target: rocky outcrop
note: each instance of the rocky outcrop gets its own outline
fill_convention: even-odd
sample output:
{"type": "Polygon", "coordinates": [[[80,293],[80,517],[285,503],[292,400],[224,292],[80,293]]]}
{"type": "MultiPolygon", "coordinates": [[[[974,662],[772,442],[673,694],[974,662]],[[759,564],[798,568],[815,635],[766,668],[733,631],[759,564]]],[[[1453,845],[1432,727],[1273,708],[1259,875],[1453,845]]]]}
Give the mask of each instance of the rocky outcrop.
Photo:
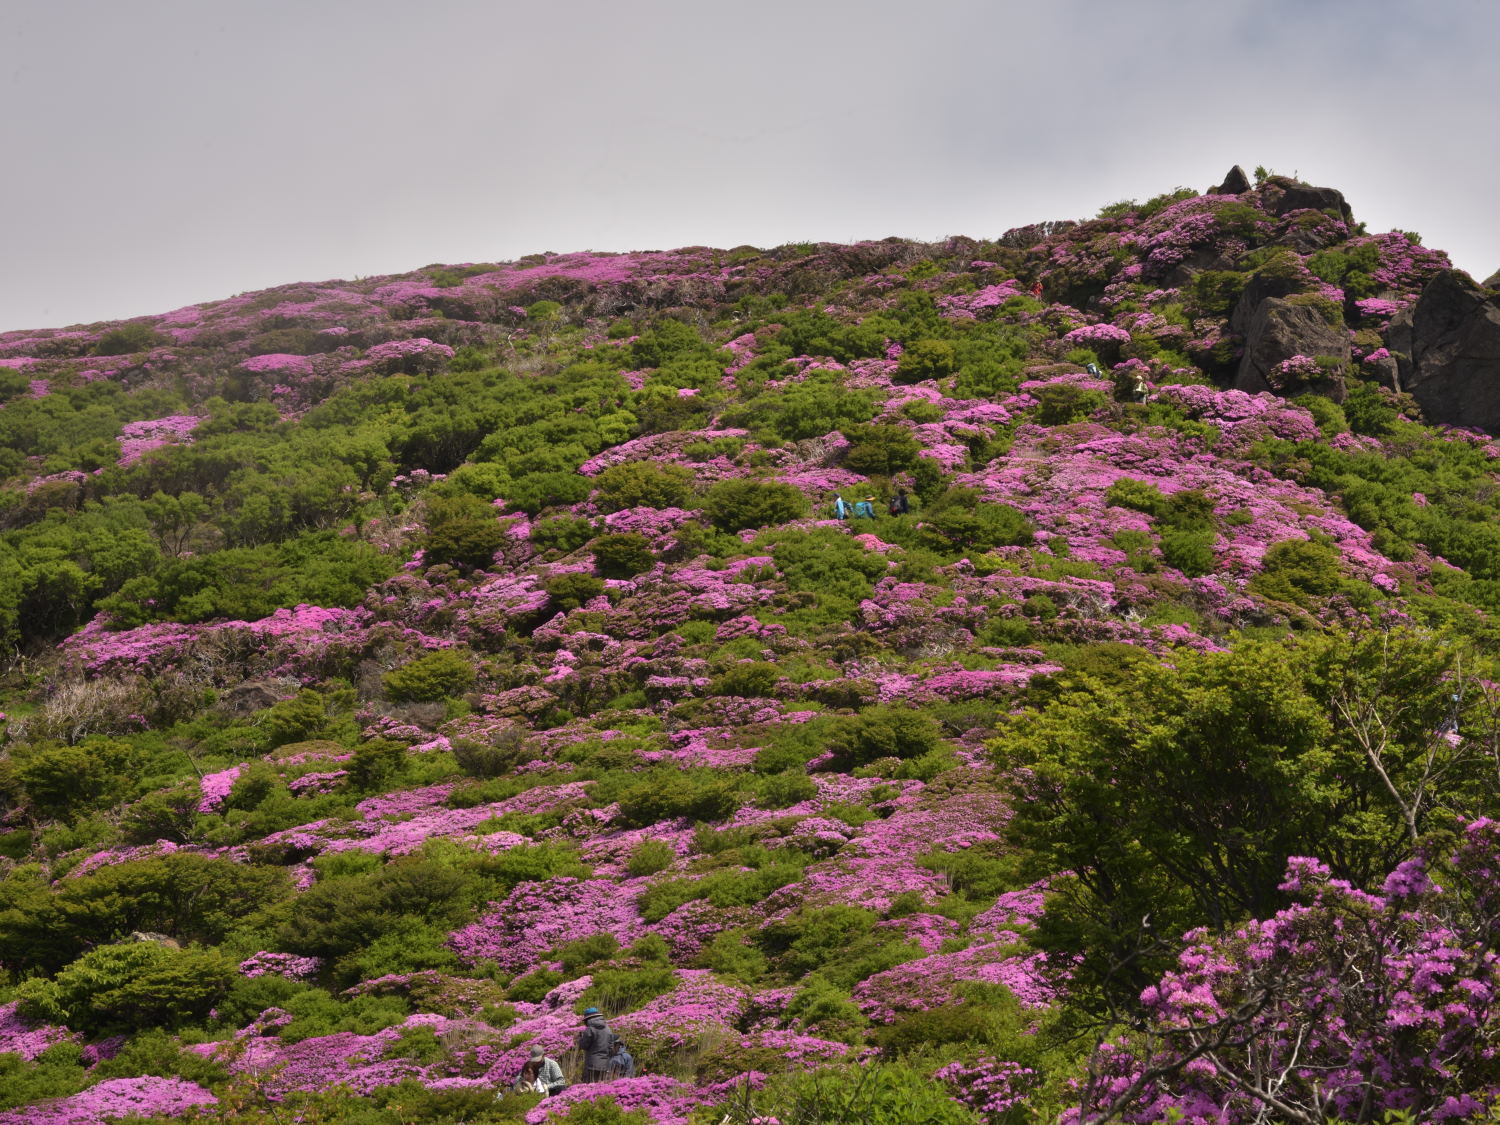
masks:
{"type": "Polygon", "coordinates": [[[1352,211],[1340,191],[1336,189],[1309,185],[1284,177],[1269,177],[1260,188],[1261,204],[1268,212],[1279,217],[1295,211],[1307,209],[1332,211],[1349,224],[1353,223],[1352,211]]]}
{"type": "Polygon", "coordinates": [[[1260,302],[1251,319],[1246,336],[1245,350],[1234,385],[1236,389],[1251,392],[1299,393],[1311,390],[1329,393],[1338,391],[1334,381],[1318,367],[1298,362],[1299,356],[1311,361],[1331,359],[1346,367],[1350,359],[1350,343],[1344,331],[1329,324],[1317,307],[1278,297],[1270,297],[1260,302]]]}
{"type": "Polygon", "coordinates": [[[1284,298],[1300,292],[1304,285],[1300,277],[1269,270],[1262,270],[1252,274],[1235,305],[1230,318],[1230,331],[1242,336],[1248,336],[1257,312],[1265,301],[1272,298],[1284,298]]]}
{"type": "Polygon", "coordinates": [[[1238,195],[1250,190],[1251,186],[1250,181],[1243,170],[1239,165],[1234,165],[1221,184],[1211,189],[1207,194],[1222,195],[1238,195]]]}
{"type": "Polygon", "coordinates": [[[1459,270],[1445,270],[1432,279],[1414,307],[1393,317],[1387,335],[1389,349],[1397,356],[1402,389],[1411,393],[1431,422],[1474,427],[1500,433],[1500,296],[1479,286],[1459,270]]]}
{"type": "Polygon", "coordinates": [[[1497,271],[1481,283],[1484,288],[1492,290],[1500,290],[1500,270],[1497,271]]]}

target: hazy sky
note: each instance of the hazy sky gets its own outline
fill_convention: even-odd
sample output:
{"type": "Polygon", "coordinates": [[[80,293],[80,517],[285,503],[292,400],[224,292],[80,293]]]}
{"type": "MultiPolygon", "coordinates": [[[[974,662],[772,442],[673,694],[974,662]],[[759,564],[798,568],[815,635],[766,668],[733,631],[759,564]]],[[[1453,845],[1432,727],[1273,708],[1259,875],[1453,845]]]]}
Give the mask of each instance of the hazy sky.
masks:
{"type": "Polygon", "coordinates": [[[1341,188],[1370,230],[1413,229],[1481,280],[1500,267],[1494,61],[1500,5],[1491,0],[756,0],[0,0],[0,331],[150,314],[277,284],[404,271],[429,263],[503,260],[538,251],[660,249],[887,237],[993,236],[1029,221],[1092,216],[1105,203],[1216,183],[1234,162],[1341,188]]]}

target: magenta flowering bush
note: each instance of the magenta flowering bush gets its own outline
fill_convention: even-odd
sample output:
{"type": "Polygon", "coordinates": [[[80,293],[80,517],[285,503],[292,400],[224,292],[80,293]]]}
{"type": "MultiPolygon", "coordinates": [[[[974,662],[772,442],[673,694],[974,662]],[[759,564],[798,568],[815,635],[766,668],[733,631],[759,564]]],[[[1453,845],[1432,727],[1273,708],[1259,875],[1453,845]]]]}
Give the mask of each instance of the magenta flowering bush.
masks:
{"type": "Polygon", "coordinates": [[[1145,1032],[1105,1045],[1074,1120],[1097,1120],[1105,1112],[1133,1121],[1155,1121],[1172,1108],[1186,1121],[1215,1121],[1268,1112],[1293,1120],[1348,1119],[1386,1110],[1406,1111],[1421,1120],[1463,1120],[1484,1113],[1499,1093],[1492,1066],[1494,1021],[1500,961],[1495,945],[1500,895],[1496,877],[1500,832],[1489,819],[1468,824],[1456,853],[1436,884],[1423,860],[1407,861],[1392,872],[1377,895],[1330,877],[1327,866],[1314,859],[1292,858],[1285,887],[1300,903],[1217,939],[1196,931],[1171,974],[1141,996],[1148,1021],[1145,1032]]]}

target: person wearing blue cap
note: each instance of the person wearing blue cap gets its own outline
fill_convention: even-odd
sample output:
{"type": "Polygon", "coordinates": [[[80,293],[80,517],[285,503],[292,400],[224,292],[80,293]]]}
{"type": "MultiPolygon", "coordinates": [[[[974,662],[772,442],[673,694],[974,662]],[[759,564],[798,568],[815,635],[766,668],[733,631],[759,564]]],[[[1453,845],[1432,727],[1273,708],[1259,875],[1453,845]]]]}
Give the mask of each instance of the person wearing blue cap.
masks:
{"type": "Polygon", "coordinates": [[[611,1078],[611,1059],[620,1040],[608,1026],[599,1010],[594,1007],[587,1007],[582,1014],[584,1026],[577,1039],[577,1046],[582,1057],[584,1083],[606,1081],[611,1078]]]}

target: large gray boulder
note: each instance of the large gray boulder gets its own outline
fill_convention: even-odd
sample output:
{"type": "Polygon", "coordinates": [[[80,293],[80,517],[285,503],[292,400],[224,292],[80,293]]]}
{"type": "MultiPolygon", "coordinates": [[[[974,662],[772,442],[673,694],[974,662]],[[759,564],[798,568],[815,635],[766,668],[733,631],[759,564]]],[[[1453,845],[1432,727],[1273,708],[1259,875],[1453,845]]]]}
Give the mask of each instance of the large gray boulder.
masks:
{"type": "Polygon", "coordinates": [[[1346,368],[1351,355],[1348,333],[1329,324],[1317,307],[1278,297],[1269,297],[1259,303],[1249,324],[1244,353],[1234,384],[1236,389],[1254,393],[1268,391],[1295,393],[1310,390],[1336,393],[1339,389],[1332,379],[1311,377],[1305,374],[1284,380],[1278,371],[1279,364],[1298,356],[1333,359],[1346,368]]]}
{"type": "Polygon", "coordinates": [[[1460,271],[1446,270],[1432,278],[1414,307],[1393,317],[1387,333],[1388,346],[1398,360],[1402,389],[1411,393],[1430,422],[1475,427],[1494,433],[1500,432],[1500,295],[1482,288],[1460,271]]]}

